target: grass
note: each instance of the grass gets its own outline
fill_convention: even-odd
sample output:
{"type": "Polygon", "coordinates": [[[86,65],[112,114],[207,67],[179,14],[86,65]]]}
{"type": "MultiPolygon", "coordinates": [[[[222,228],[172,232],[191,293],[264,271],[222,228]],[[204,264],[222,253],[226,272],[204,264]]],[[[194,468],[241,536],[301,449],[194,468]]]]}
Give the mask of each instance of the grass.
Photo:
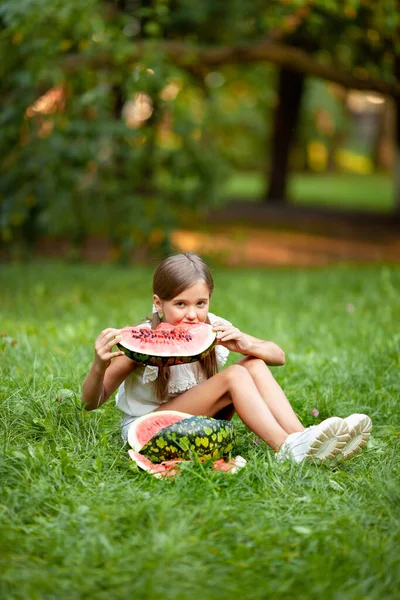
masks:
{"type": "Polygon", "coordinates": [[[195,464],[173,480],[156,480],[130,463],[119,433],[119,416],[112,400],[97,411],[86,413],[80,404],[80,386],[91,362],[94,338],[103,327],[138,322],[150,308],[150,269],[142,267],[127,269],[111,267],[40,263],[2,266],[0,277],[1,332],[0,394],[2,427],[0,481],[0,597],[7,599],[142,599],[274,599],[378,600],[400,597],[400,580],[399,393],[399,302],[400,269],[383,265],[363,268],[341,266],[319,270],[247,270],[215,269],[216,290],[212,308],[248,332],[277,341],[286,351],[288,364],[273,371],[306,426],[332,415],[366,412],[373,418],[374,430],[367,449],[350,461],[315,465],[276,464],[271,450],[236,420],[240,436],[236,450],[249,461],[245,469],[231,477],[195,464]],[[316,408],[320,411],[317,419],[309,413],[316,408]]]}
{"type": "MultiPolygon", "coordinates": [[[[289,188],[289,195],[294,205],[326,207],[349,210],[389,212],[393,209],[393,182],[390,175],[380,174],[361,175],[347,174],[314,174],[294,173],[290,179],[289,188]]],[[[226,187],[226,197],[234,200],[235,198],[246,199],[250,201],[259,200],[265,193],[265,180],[262,173],[237,173],[229,182],[226,187]]]]}

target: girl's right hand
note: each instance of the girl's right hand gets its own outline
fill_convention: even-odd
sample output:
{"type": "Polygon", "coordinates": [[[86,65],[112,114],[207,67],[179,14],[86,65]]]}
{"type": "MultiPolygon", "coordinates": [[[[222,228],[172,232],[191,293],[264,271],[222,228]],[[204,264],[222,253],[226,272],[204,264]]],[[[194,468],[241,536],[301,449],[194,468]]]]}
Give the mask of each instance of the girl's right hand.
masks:
{"type": "Polygon", "coordinates": [[[112,359],[118,356],[125,356],[124,352],[117,350],[113,352],[112,349],[122,338],[119,329],[111,328],[107,328],[100,333],[95,343],[95,357],[94,361],[95,363],[101,371],[105,371],[110,364],[112,359]]]}

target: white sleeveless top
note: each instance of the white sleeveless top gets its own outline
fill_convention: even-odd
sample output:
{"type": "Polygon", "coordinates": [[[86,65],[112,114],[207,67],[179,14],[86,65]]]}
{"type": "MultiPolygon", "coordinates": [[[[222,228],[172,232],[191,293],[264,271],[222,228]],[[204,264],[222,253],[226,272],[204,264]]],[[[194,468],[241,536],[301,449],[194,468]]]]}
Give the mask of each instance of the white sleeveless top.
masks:
{"type": "MultiPolygon", "coordinates": [[[[150,366],[134,368],[135,369],[119,387],[116,398],[116,405],[122,412],[122,437],[126,439],[127,430],[135,418],[153,411],[161,405],[156,399],[152,383],[158,378],[158,367],[150,366]]],[[[206,379],[199,362],[171,366],[168,384],[168,396],[165,401],[190,389],[206,379]]],[[[225,365],[230,351],[220,344],[215,346],[218,367],[220,368],[225,365]]],[[[230,322],[209,312],[208,316],[211,325],[218,321],[231,325],[230,322]]]]}

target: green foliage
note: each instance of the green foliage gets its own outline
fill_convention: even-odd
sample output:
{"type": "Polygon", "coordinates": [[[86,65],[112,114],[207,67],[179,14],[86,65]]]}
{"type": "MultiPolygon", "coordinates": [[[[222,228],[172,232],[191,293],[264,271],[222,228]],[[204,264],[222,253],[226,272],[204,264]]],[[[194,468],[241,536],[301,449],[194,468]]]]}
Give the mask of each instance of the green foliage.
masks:
{"type": "Polygon", "coordinates": [[[277,464],[271,451],[235,418],[240,440],[236,449],[249,463],[235,476],[214,472],[201,465],[188,466],[175,480],[155,480],[130,462],[119,432],[119,412],[110,400],[99,411],[85,412],[80,403],[80,386],[92,359],[94,338],[103,327],[139,321],[151,307],[151,269],[33,263],[29,267],[5,265],[0,274],[0,301],[4,334],[0,339],[0,408],[2,419],[0,470],[1,502],[0,540],[1,598],[133,598],[183,600],[189,597],[225,600],[244,597],[253,600],[299,598],[303,600],[347,600],[396,598],[399,587],[399,459],[398,366],[400,337],[392,325],[400,320],[398,297],[400,269],[383,266],[290,271],[216,269],[212,310],[231,319],[240,329],[277,341],[286,351],[287,365],[272,370],[306,426],[332,415],[363,411],[371,415],[375,427],[367,449],[350,461],[322,465],[277,464]],[[309,411],[319,409],[317,420],[309,411]]]}
{"type": "Polygon", "coordinates": [[[305,0],[263,2],[178,0],[124,1],[5,0],[0,7],[0,51],[3,58],[0,68],[0,213],[0,242],[4,245],[32,242],[41,234],[69,237],[79,246],[88,235],[107,235],[121,258],[137,247],[161,244],[168,250],[168,232],[183,219],[196,219],[197,212],[219,201],[230,166],[255,168],[265,164],[265,140],[271,132],[266,114],[276,103],[272,70],[264,66],[228,68],[207,73],[200,65],[188,62],[186,70],[170,63],[163,41],[185,41],[189,58],[191,45],[227,45],[271,39],[298,46],[314,54],[320,60],[334,60],[348,70],[361,74],[367,71],[392,82],[396,80],[395,56],[398,51],[399,16],[394,0],[388,2],[347,0],[338,1],[318,0],[311,4],[305,0]],[[137,110],[141,101],[147,114],[137,121],[137,110]]]}
{"type": "Polygon", "coordinates": [[[106,234],[123,256],[140,245],[162,244],[168,250],[168,233],[179,221],[183,212],[218,201],[217,187],[225,171],[223,160],[215,153],[213,139],[205,140],[202,130],[206,106],[198,99],[200,114],[196,117],[185,101],[185,89],[190,83],[186,74],[169,65],[160,53],[150,51],[127,70],[113,67],[124,62],[134,46],[121,27],[127,16],[101,11],[102,2],[70,2],[66,5],[59,3],[27,3],[16,8],[11,2],[2,6],[2,16],[6,26],[1,39],[3,52],[8,57],[4,69],[1,149],[5,158],[2,165],[0,219],[2,243],[30,240],[43,233],[72,238],[78,245],[89,235],[106,234]],[[124,119],[124,106],[138,94],[145,94],[152,106],[151,117],[139,127],[130,128],[124,119]],[[177,77],[177,91],[184,90],[177,102],[162,98],[162,90],[177,77]],[[84,62],[90,58],[98,57],[104,52],[111,53],[111,64],[101,69],[84,62]],[[64,62],[67,53],[76,57],[81,67],[70,76],[64,62]],[[40,108],[34,103],[54,88],[60,92],[58,99],[50,98],[40,108]],[[161,180],[161,191],[155,188],[161,180]],[[154,236],[154,229],[162,232],[154,236]]]}

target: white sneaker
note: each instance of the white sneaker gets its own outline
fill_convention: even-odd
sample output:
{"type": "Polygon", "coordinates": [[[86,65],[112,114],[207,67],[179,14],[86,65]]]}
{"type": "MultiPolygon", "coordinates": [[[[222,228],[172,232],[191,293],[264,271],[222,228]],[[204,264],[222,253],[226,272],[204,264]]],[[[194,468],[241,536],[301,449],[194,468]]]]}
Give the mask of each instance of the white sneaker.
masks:
{"type": "Polygon", "coordinates": [[[344,419],[337,417],[332,417],[327,419],[318,425],[309,427],[302,432],[297,432],[289,435],[286,439],[276,456],[277,460],[280,462],[286,459],[291,459],[298,463],[304,460],[317,459],[324,461],[324,460],[332,458],[341,452],[348,442],[350,438],[348,426],[344,419]]]}
{"type": "Polygon", "coordinates": [[[350,438],[341,450],[344,460],[350,458],[357,454],[367,443],[372,427],[372,421],[366,414],[353,414],[344,419],[348,426],[350,438]]]}

